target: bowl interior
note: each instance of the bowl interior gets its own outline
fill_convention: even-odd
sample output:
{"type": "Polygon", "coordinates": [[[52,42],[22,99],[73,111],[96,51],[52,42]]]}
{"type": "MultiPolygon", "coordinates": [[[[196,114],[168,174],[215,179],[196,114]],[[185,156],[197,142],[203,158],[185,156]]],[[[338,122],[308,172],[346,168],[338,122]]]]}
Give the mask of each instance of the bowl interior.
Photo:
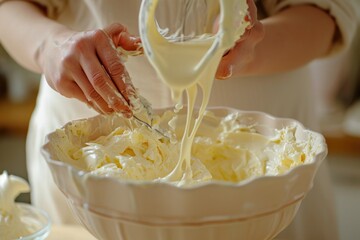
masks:
{"type": "MultiPolygon", "coordinates": [[[[92,175],[83,170],[82,162],[75,162],[68,157],[68,148],[74,146],[78,147],[82,146],[87,142],[100,136],[109,134],[115,127],[129,123],[122,118],[117,116],[99,116],[87,119],[73,121],[65,125],[62,131],[58,130],[48,135],[47,142],[43,149],[44,155],[49,165],[56,183],[66,196],[79,205],[92,206],[107,216],[113,217],[125,215],[130,218],[136,218],[140,215],[145,216],[148,220],[169,221],[181,219],[185,221],[197,219],[210,218],[246,217],[279,209],[288,204],[303,198],[306,193],[312,186],[312,182],[318,167],[327,153],[326,145],[323,137],[319,134],[308,130],[295,120],[278,118],[259,112],[240,111],[235,109],[219,107],[210,109],[218,116],[226,116],[230,113],[238,113],[240,122],[246,125],[255,125],[256,130],[262,134],[272,136],[275,130],[283,128],[287,126],[296,125],[296,137],[300,140],[307,140],[312,141],[312,145],[317,146],[315,155],[305,164],[296,167],[286,173],[275,176],[266,176],[250,178],[238,183],[214,181],[198,184],[188,188],[184,188],[161,182],[122,180],[92,175]]],[[[207,127],[199,131],[207,131],[207,127]]],[[[168,109],[163,109],[158,111],[163,112],[168,109]]]]}

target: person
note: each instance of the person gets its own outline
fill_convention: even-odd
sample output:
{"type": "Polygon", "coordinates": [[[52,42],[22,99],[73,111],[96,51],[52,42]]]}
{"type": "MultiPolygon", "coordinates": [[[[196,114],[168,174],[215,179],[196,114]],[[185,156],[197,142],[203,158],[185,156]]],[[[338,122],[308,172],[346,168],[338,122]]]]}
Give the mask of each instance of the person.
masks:
{"type": "MultiPolygon", "coordinates": [[[[120,46],[128,50],[135,50],[139,48],[138,30],[138,15],[140,0],[83,1],[35,0],[31,1],[1,1],[0,10],[0,37],[1,43],[11,56],[26,68],[43,74],[41,81],[37,102],[30,124],[27,142],[27,161],[30,181],[32,188],[32,203],[46,210],[55,224],[75,224],[74,217],[70,214],[64,197],[54,184],[50,173],[40,151],[48,133],[75,119],[91,117],[99,113],[123,112],[126,116],[131,116],[131,110],[128,105],[128,97],[133,91],[133,86],[127,80],[131,76],[134,86],[157,108],[172,106],[170,91],[157,77],[154,71],[144,56],[129,58],[125,65],[115,48],[120,46]]],[[[350,43],[355,30],[354,14],[348,1],[342,0],[265,0],[257,1],[259,12],[264,13],[264,18],[257,21],[256,10],[252,1],[248,1],[252,7],[250,15],[251,27],[230,51],[222,58],[216,76],[227,81],[215,81],[210,100],[209,106],[230,106],[238,109],[263,111],[279,117],[290,117],[301,121],[306,127],[316,130],[317,124],[314,109],[317,94],[312,91],[313,80],[309,71],[309,64],[315,59],[329,56],[346,48],[350,43]]],[[[319,170],[313,189],[305,199],[293,223],[279,235],[279,239],[337,239],[337,229],[326,161],[319,170]]]]}

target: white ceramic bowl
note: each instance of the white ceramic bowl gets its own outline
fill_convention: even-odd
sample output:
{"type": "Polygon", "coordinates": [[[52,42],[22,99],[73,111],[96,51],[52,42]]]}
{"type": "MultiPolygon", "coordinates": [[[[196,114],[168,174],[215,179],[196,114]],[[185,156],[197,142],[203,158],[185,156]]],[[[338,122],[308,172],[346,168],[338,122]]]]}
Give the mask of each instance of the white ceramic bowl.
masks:
{"type": "MultiPolygon", "coordinates": [[[[255,240],[272,239],[291,222],[307,192],[311,189],[314,177],[320,164],[327,154],[327,149],[323,136],[317,133],[305,129],[299,122],[289,119],[276,118],[261,112],[250,112],[220,107],[210,109],[219,116],[225,116],[235,111],[240,113],[241,122],[248,124],[257,123],[257,131],[262,134],[271,135],[276,130],[292,124],[297,124],[296,137],[303,140],[312,138],[314,144],[318,145],[316,156],[310,162],[294,168],[285,174],[274,176],[265,176],[248,179],[238,183],[222,182],[208,182],[188,188],[177,187],[166,183],[138,181],[129,181],[90,175],[67,163],[60,149],[64,141],[64,136],[59,135],[56,131],[48,135],[47,142],[43,149],[43,153],[50,167],[55,182],[65,195],[81,223],[98,239],[117,239],[146,240],[169,239],[173,240],[184,239],[208,239],[248,239],[255,240]]],[[[71,122],[64,126],[67,140],[72,144],[80,145],[99,136],[110,133],[118,125],[124,123],[120,117],[110,117],[98,116],[93,118],[71,122]],[[79,135],[67,130],[71,124],[81,124],[86,132],[79,135]]]]}

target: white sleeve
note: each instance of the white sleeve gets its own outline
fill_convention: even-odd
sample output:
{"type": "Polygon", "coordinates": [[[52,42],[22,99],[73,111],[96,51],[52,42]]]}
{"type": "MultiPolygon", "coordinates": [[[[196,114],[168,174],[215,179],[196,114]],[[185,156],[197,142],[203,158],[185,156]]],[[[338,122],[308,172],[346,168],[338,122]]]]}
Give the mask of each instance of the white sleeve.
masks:
{"type": "Polygon", "coordinates": [[[337,29],[332,48],[329,53],[330,54],[345,49],[350,46],[355,34],[357,27],[357,18],[355,10],[353,4],[348,0],[264,0],[263,3],[265,10],[269,15],[273,15],[285,8],[292,5],[309,4],[315,5],[323,9],[329,13],[335,20],[337,25],[337,29]]]}

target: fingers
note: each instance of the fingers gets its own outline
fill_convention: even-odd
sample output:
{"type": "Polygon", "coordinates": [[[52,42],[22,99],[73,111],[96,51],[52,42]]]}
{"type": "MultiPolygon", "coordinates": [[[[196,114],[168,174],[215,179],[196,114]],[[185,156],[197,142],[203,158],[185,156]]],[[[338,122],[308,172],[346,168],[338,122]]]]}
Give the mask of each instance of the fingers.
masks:
{"type": "Polygon", "coordinates": [[[130,34],[124,26],[118,23],[114,23],[104,29],[104,31],[106,34],[112,41],[115,47],[119,47],[119,46],[128,51],[142,50],[141,44],[141,41],[139,37],[135,37],[130,34]]]}
{"type": "Polygon", "coordinates": [[[90,107],[102,114],[110,113],[112,110],[108,108],[108,109],[104,111],[100,106],[98,106],[97,102],[93,101],[89,101],[87,97],[84,95],[84,91],[73,81],[69,79],[67,80],[69,81],[63,81],[67,83],[65,84],[63,84],[62,87],[57,89],[63,96],[70,98],[75,98],[85,103],[90,107]]]}
{"type": "MultiPolygon", "coordinates": [[[[104,39],[97,44],[96,47],[97,54],[106,71],[110,77],[114,84],[128,104],[132,104],[130,100],[129,95],[135,95],[136,93],[134,86],[132,84],[131,79],[122,62],[123,57],[121,52],[114,50],[119,46],[127,51],[134,51],[141,52],[142,48],[141,43],[139,38],[134,37],[127,32],[126,28],[119,24],[116,23],[109,26],[103,30],[108,41],[104,39]]],[[[99,38],[105,37],[100,35],[99,35],[99,38]]]]}
{"type": "Polygon", "coordinates": [[[100,63],[98,58],[92,54],[84,54],[85,59],[80,59],[80,63],[87,79],[86,79],[79,74],[78,79],[80,77],[79,84],[85,92],[85,95],[89,96],[90,99],[98,103],[102,107],[101,99],[111,108],[126,115],[131,114],[131,111],[126,100],[123,96],[118,90],[113,81],[105,69],[100,63]]]}
{"type": "Polygon", "coordinates": [[[141,46],[141,41],[139,37],[135,37],[131,35],[128,33],[122,32],[124,33],[119,34],[118,39],[117,37],[117,42],[115,42],[117,46],[121,46],[124,49],[128,51],[143,51],[142,44],[141,46]]]}
{"type": "Polygon", "coordinates": [[[218,67],[216,74],[216,78],[221,80],[230,78],[232,76],[248,75],[250,70],[256,67],[256,47],[263,39],[265,34],[263,25],[257,18],[257,9],[254,0],[248,0],[247,2],[249,7],[248,12],[247,18],[244,20],[250,21],[250,24],[246,31],[236,43],[234,47],[224,55],[218,67]]]}
{"type": "Polygon", "coordinates": [[[104,67],[108,75],[114,84],[116,88],[120,93],[127,103],[129,99],[127,95],[127,91],[125,83],[129,79],[130,79],[128,74],[121,60],[121,56],[119,54],[115,49],[114,45],[106,35],[99,31],[96,41],[98,44],[94,47],[96,47],[96,53],[100,61],[104,67]]]}
{"type": "Polygon", "coordinates": [[[129,95],[135,95],[135,88],[132,86],[130,77],[122,62],[121,55],[116,49],[119,44],[130,50],[139,48],[140,40],[131,36],[121,24],[114,24],[103,30],[99,30],[84,32],[71,32],[71,36],[58,44],[52,45],[46,51],[48,60],[45,65],[45,75],[50,86],[66,97],[75,98],[86,103],[101,113],[121,112],[127,117],[131,117],[132,113],[129,104],[129,95]]]}
{"type": "Polygon", "coordinates": [[[113,110],[109,108],[108,109],[106,105],[102,107],[98,105],[99,104],[95,101],[93,101],[89,100],[89,98],[85,96],[84,91],[74,82],[72,82],[71,90],[72,94],[73,97],[85,103],[91,108],[92,108],[99,113],[104,114],[108,114],[114,111],[111,111],[113,110]]]}
{"type": "MultiPolygon", "coordinates": [[[[78,73],[77,77],[78,81],[78,84],[84,92],[87,97],[98,104],[102,110],[108,112],[108,107],[118,112],[120,112],[129,117],[131,116],[131,112],[129,105],[128,91],[129,87],[125,82],[130,78],[124,66],[121,61],[119,54],[116,50],[112,41],[103,30],[97,30],[93,33],[95,53],[87,51],[83,53],[83,58],[80,58],[80,63],[85,74],[78,73]],[[103,105],[105,101],[107,107],[103,105]],[[87,82],[85,78],[89,79],[87,82]]],[[[126,30],[125,28],[118,24],[116,29],[120,32],[126,30]]]]}
{"type": "Polygon", "coordinates": [[[225,80],[229,78],[233,75],[233,67],[234,66],[230,65],[225,67],[220,67],[217,72],[215,78],[219,80],[225,80]]]}
{"type": "Polygon", "coordinates": [[[223,80],[230,78],[233,74],[233,70],[234,66],[233,66],[231,53],[230,51],[226,56],[222,58],[221,62],[219,64],[215,77],[216,79],[223,80]]]}
{"type": "Polygon", "coordinates": [[[255,25],[258,20],[257,19],[257,8],[255,3],[254,0],[247,0],[248,8],[248,12],[247,16],[245,20],[250,21],[250,25],[249,25],[248,29],[250,29],[255,25]]]}
{"type": "MultiPolygon", "coordinates": [[[[73,72],[73,78],[76,83],[76,84],[84,97],[83,101],[91,106],[96,110],[101,113],[106,113],[108,114],[113,112],[113,109],[109,107],[109,105],[95,89],[90,83],[86,75],[80,67],[78,70],[73,72]]],[[[81,100],[83,99],[78,99],[81,100]]]]}
{"type": "Polygon", "coordinates": [[[216,78],[221,80],[226,79],[232,76],[236,76],[245,75],[249,74],[249,70],[256,66],[256,49],[257,45],[261,42],[264,37],[264,27],[259,21],[253,28],[248,31],[248,35],[242,40],[237,42],[235,46],[225,55],[223,57],[218,67],[216,74],[216,78]]]}

